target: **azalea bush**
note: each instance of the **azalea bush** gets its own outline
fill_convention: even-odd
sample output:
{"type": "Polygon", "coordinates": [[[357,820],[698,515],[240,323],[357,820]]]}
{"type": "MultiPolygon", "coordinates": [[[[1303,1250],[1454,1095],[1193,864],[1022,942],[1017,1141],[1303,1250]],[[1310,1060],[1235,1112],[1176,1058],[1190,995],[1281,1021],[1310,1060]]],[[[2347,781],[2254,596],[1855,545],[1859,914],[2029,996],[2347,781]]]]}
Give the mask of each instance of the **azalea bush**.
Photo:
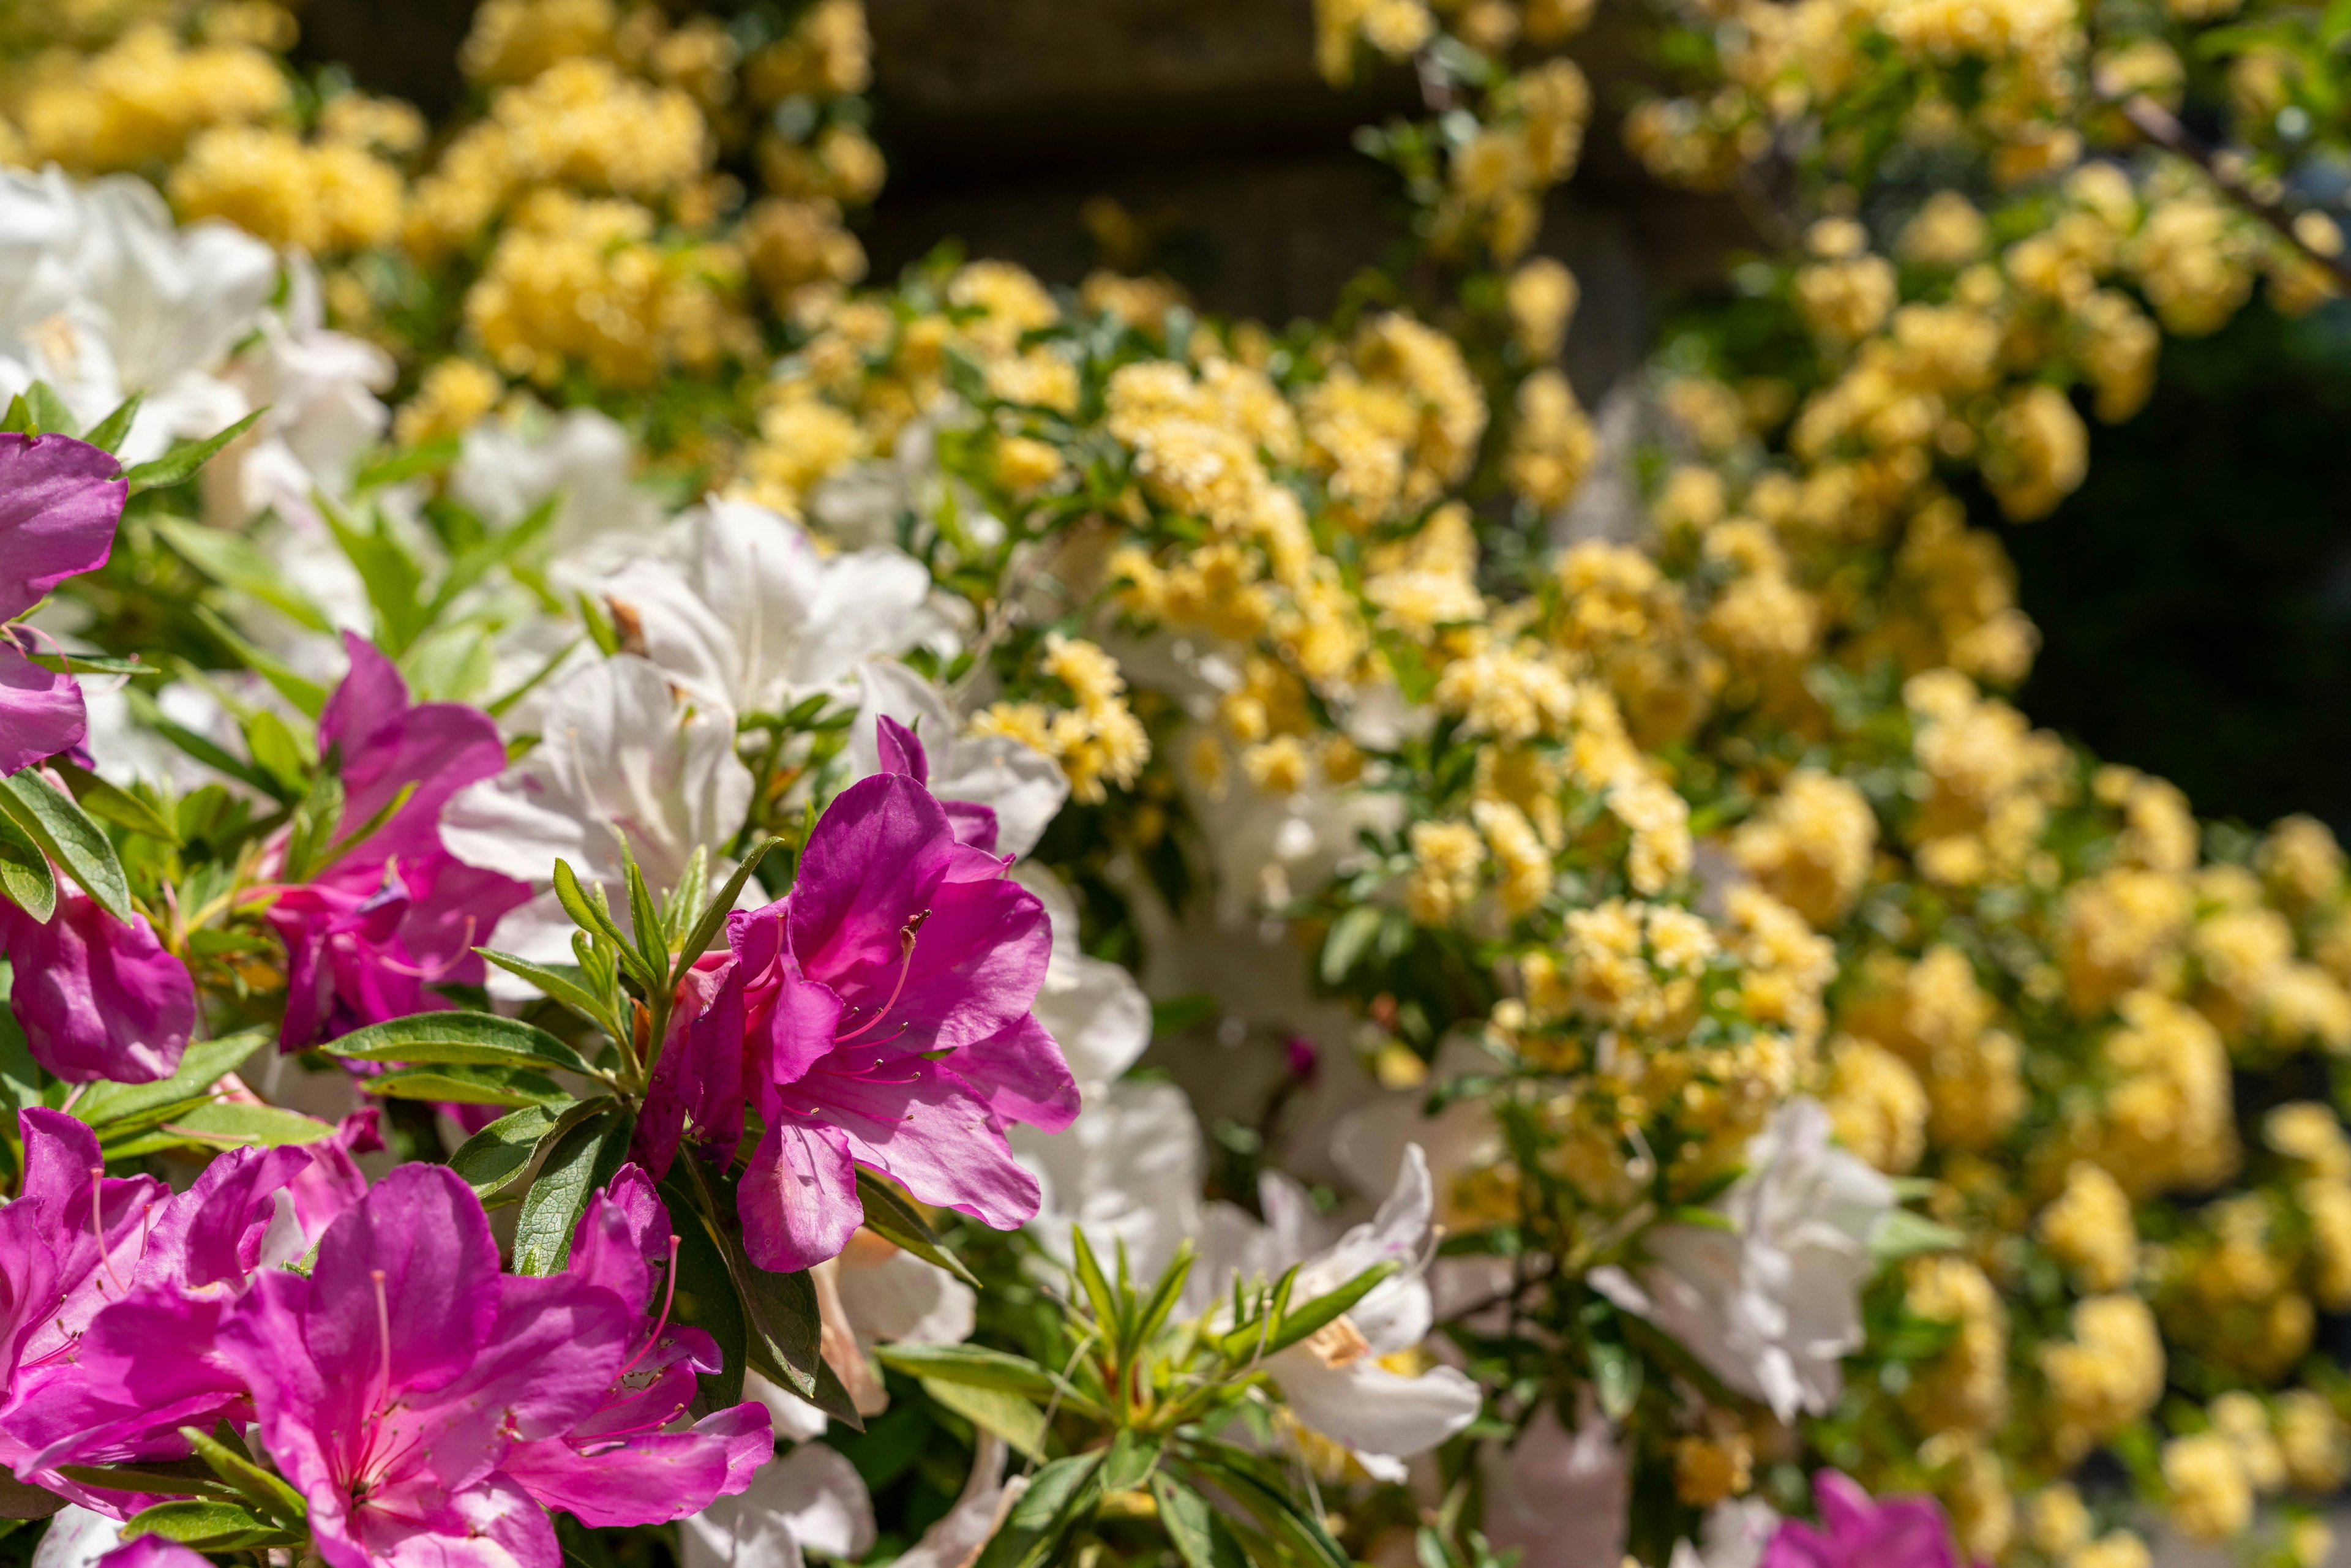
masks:
{"type": "Polygon", "coordinates": [[[1316,64],[1333,81],[1411,62],[1427,110],[1358,136],[1395,175],[1406,241],[1325,319],[1279,328],[1203,314],[1167,277],[1102,270],[1066,288],[946,245],[895,281],[869,283],[856,223],[884,181],[857,0],[686,14],[606,0],[485,0],[461,49],[465,102],[445,125],[290,59],[296,17],[266,0],[0,12],[0,857],[3,1549],[41,1564],[189,1568],[189,1558],[636,1568],[798,1563],[1662,1568],[2143,1568],[2158,1531],[2314,1568],[2329,1546],[2314,1506],[2351,1476],[2351,1385],[2324,1350],[2327,1315],[2351,1310],[2351,887],[2325,826],[2205,823],[2167,782],[2089,755],[2010,703],[2039,644],[1990,517],[2061,528],[2097,421],[2133,414],[2172,336],[2325,305],[2345,279],[2326,176],[2343,150],[2331,24],[2286,7],[1790,0],[1625,8],[1638,78],[1593,82],[1573,58],[1594,8],[1567,0],[1320,0],[1316,64]],[[1579,286],[1543,249],[1545,193],[1573,176],[1595,106],[1659,181],[1740,197],[1764,249],[1670,322],[1600,429],[1559,365],[1579,286]]]}

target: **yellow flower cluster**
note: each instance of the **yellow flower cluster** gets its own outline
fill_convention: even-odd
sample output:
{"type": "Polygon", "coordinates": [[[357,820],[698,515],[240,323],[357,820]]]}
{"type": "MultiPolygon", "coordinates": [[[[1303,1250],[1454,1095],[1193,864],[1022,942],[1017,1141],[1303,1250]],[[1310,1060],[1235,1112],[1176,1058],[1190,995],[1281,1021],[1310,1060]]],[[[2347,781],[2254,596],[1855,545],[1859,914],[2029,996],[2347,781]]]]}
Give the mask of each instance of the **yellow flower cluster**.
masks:
{"type": "Polygon", "coordinates": [[[247,43],[187,44],[160,24],[135,26],[104,51],[88,57],[53,57],[7,110],[27,160],[36,163],[55,162],[78,173],[147,169],[174,161],[195,135],[212,127],[256,124],[286,114],[293,102],[287,81],[268,52],[247,43]]]}
{"type": "MultiPolygon", "coordinates": [[[[308,143],[286,130],[234,123],[209,128],[193,138],[165,187],[175,208],[185,217],[224,219],[274,245],[320,255],[381,246],[395,241],[401,231],[405,192],[400,171],[359,143],[329,137],[308,143]]],[[[338,117],[369,133],[402,134],[398,125],[367,126],[360,115],[338,117]]]]}
{"type": "Polygon", "coordinates": [[[1125,702],[1125,682],[1115,662],[1093,643],[1056,633],[1048,636],[1039,671],[1066,686],[1074,695],[1074,706],[1054,710],[1035,701],[997,702],[974,719],[976,733],[1005,735],[1024,742],[1060,761],[1077,800],[1093,804],[1104,800],[1109,788],[1134,784],[1150,756],[1150,738],[1125,702]]]}

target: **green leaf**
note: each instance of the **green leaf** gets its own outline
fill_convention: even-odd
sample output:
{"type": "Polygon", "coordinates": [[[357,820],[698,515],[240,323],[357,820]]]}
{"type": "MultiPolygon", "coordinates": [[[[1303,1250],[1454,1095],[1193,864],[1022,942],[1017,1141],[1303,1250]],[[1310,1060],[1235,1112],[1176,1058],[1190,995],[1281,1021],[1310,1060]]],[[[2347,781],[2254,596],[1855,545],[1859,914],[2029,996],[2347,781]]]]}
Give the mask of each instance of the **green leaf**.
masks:
{"type": "Polygon", "coordinates": [[[1123,1318],[1121,1301],[1104,1276],[1081,1228],[1073,1228],[1071,1233],[1074,1258],[1072,1271],[1090,1305],[1097,1327],[1105,1338],[1123,1344],[1123,1318]]]}
{"type": "Polygon", "coordinates": [[[39,432],[78,438],[81,433],[78,422],[58,393],[44,381],[35,381],[26,392],[28,409],[39,432]]]}
{"type": "Polygon", "coordinates": [[[423,617],[428,623],[437,620],[465,591],[472,587],[494,568],[510,561],[547,534],[565,498],[559,492],[549,496],[514,526],[461,552],[452,562],[425,609],[423,617]]]}
{"type": "Polygon", "coordinates": [[[1966,1239],[1960,1232],[1907,1209],[1892,1208],[1882,1216],[1867,1239],[1872,1257],[1881,1262],[1898,1260],[1923,1253],[1947,1251],[1959,1248],[1966,1239]]]}
{"type": "Polygon", "coordinates": [[[0,894],[44,925],[53,916],[57,899],[57,885],[51,863],[37,844],[8,817],[0,816],[0,894]]]}
{"type": "Polygon", "coordinates": [[[1040,1568],[1057,1560],[1056,1550],[1067,1536],[1097,1505],[1101,1492],[1099,1475],[1102,1455],[1096,1453],[1057,1459],[1039,1469],[1003,1522],[978,1556],[973,1568],[1040,1568]]]}
{"type": "Polygon", "coordinates": [[[315,722],[322,714],[329,694],[324,686],[298,674],[291,666],[249,641],[210,606],[198,604],[194,612],[197,620],[246,666],[260,675],[290,704],[315,722]]]}
{"type": "Polygon", "coordinates": [[[94,1490],[166,1497],[208,1496],[232,1500],[238,1496],[235,1489],[225,1485],[196,1460],[154,1462],[142,1466],[57,1465],[57,1471],[64,1478],[94,1490]]]}
{"type": "Polygon", "coordinates": [[[96,818],[176,847],[182,843],[181,836],[155,806],[135,793],[115,785],[94,773],[59,758],[49,760],[83,809],[96,818]]]}
{"type": "Polygon", "coordinates": [[[1193,1242],[1187,1238],[1179,1246],[1176,1255],[1170,1262],[1140,1314],[1134,1334],[1134,1343],[1138,1346],[1148,1343],[1169,1317],[1180,1299],[1181,1292],[1196,1259],[1193,1242]]]}
{"type": "Polygon", "coordinates": [[[219,585],[267,604],[309,630],[332,636],[336,629],[330,618],[303,593],[286,581],[267,556],[244,537],[179,518],[157,517],[150,522],[159,537],[193,568],[219,585]]]}
{"type": "Polygon", "coordinates": [[[334,1135],[334,1126],[286,1108],[223,1101],[202,1103],[185,1112],[166,1119],[154,1129],[123,1142],[106,1145],[109,1158],[126,1159],[171,1148],[194,1147],[215,1150],[246,1146],[267,1147],[310,1144],[334,1135]]]}
{"type": "Polygon", "coordinates": [[[129,883],[110,841],[98,824],[68,796],[29,768],[0,780],[0,809],[55,862],[76,879],[91,898],[117,919],[128,923],[132,914],[129,883]]]}
{"type": "Polygon", "coordinates": [[[574,1097],[538,1072],[509,1067],[454,1063],[400,1068],[362,1081],[359,1086],[368,1094],[399,1099],[518,1107],[534,1103],[551,1104],[569,1103],[574,1097]]]}
{"type": "Polygon", "coordinates": [[[1150,1484],[1162,1526],[1187,1568],[1249,1568],[1249,1560],[1220,1514],[1196,1491],[1162,1471],[1153,1475],[1150,1484]]]}
{"type": "Polygon", "coordinates": [[[636,951],[646,970],[649,991],[665,994],[671,988],[670,956],[665,946],[659,909],[623,838],[622,844],[625,880],[636,951]]]}
{"type": "Polygon", "coordinates": [[[281,1478],[193,1426],[183,1426],[179,1430],[201,1458],[223,1482],[241,1492],[262,1515],[291,1530],[301,1530],[308,1521],[308,1500],[281,1478]]]}
{"type": "Polygon", "coordinates": [[[380,515],[371,529],[362,530],[344,518],[320,497],[319,508],[360,577],[376,618],[377,643],[386,653],[398,658],[430,622],[421,598],[423,577],[421,569],[398,540],[383,528],[380,515]]]}
{"type": "Polygon", "coordinates": [[[812,1281],[805,1271],[782,1273],[768,1270],[752,1262],[737,1244],[728,1249],[750,1333],[747,1353],[753,1366],[835,1418],[862,1430],[862,1417],[820,1352],[821,1319],[812,1281]]]}
{"type": "Polygon", "coordinates": [[[859,1166],[855,1171],[857,1190],[863,1207],[863,1225],[880,1236],[925,1261],[953,1273],[977,1288],[980,1282],[951,1251],[940,1244],[923,1216],[893,1185],[859,1166]]]}
{"type": "Polygon", "coordinates": [[[564,1124],[565,1116],[597,1104],[591,1100],[567,1109],[545,1103],[525,1106],[503,1116],[470,1137],[450,1159],[450,1168],[468,1183],[486,1206],[502,1197],[527,1175],[544,1140],[564,1124]]]}
{"type": "Polygon", "coordinates": [[[1332,926],[1320,956],[1319,976],[1325,986],[1336,987],[1343,982],[1380,927],[1384,912],[1377,906],[1364,905],[1348,909],[1332,926]]]}
{"type": "Polygon", "coordinates": [[[872,1348],[872,1357],[887,1366],[917,1378],[1019,1394],[1040,1401],[1050,1401],[1055,1393],[1057,1378],[1050,1371],[1034,1361],[1008,1353],[967,1343],[944,1344],[881,1343],[872,1348]]]}
{"type": "Polygon", "coordinates": [[[1228,1444],[1195,1440],[1193,1448],[1214,1457],[1209,1462],[1196,1462],[1196,1470],[1246,1510],[1289,1552],[1313,1568],[1353,1568],[1352,1561],[1318,1519],[1295,1506],[1278,1474],[1268,1476],[1251,1456],[1228,1444]]]}
{"type": "Polygon", "coordinates": [[[192,477],[210,459],[253,425],[267,410],[259,408],[211,437],[180,442],[158,459],[133,466],[125,473],[131,494],[177,485],[192,477]]]}
{"type": "Polygon", "coordinates": [[[269,1037],[258,1028],[212,1040],[192,1041],[185,1050],[177,1071],[167,1080],[143,1084],[94,1083],[75,1101],[70,1113],[96,1130],[104,1140],[110,1124],[130,1121],[164,1107],[208,1098],[210,1084],[241,1066],[269,1037]]]}
{"type": "Polygon", "coordinates": [[[677,1283],[673,1306],[673,1320],[710,1333],[721,1351],[720,1368],[715,1373],[698,1375],[697,1416],[728,1408],[741,1401],[744,1372],[747,1364],[748,1323],[724,1251],[713,1239],[684,1167],[688,1154],[676,1163],[659,1186],[679,1237],[677,1283]]]}
{"type": "Polygon", "coordinates": [[[18,1481],[4,1471],[0,1471],[0,1520],[18,1521],[49,1518],[68,1505],[68,1499],[47,1490],[18,1481]]]}
{"type": "Polygon", "coordinates": [[[599,998],[581,982],[581,971],[575,966],[549,967],[484,947],[474,950],[487,962],[538,987],[545,995],[607,1031],[617,1024],[607,1010],[605,998],[599,998]]]}
{"type": "Polygon", "coordinates": [[[33,418],[30,407],[23,392],[11,396],[5,415],[0,415],[0,434],[37,434],[37,427],[33,418]]]}
{"type": "Polygon", "coordinates": [[[716,940],[744,886],[766,854],[782,841],[770,837],[752,846],[746,858],[722,887],[716,896],[709,900],[678,951],[680,967],[690,967],[716,940]]]}
{"type": "Polygon", "coordinates": [[[89,444],[113,454],[130,431],[143,400],[143,393],[133,392],[82,437],[89,444]]]}
{"type": "Polygon", "coordinates": [[[633,1127],[631,1117],[611,1112],[590,1116],[559,1136],[522,1201],[513,1249],[514,1270],[518,1274],[544,1277],[559,1272],[568,1263],[574,1230],[593,1193],[609,1183],[625,1161],[633,1127]]]}
{"type": "Polygon", "coordinates": [[[1162,1448],[1159,1440],[1147,1437],[1131,1427],[1123,1427],[1116,1433],[1103,1460],[1100,1479],[1104,1491],[1125,1491],[1141,1488],[1155,1470],[1162,1448]]]}
{"type": "Polygon", "coordinates": [[[579,645],[579,639],[572,639],[552,654],[533,673],[516,686],[485,705],[485,711],[493,717],[500,717],[553,675],[579,645]]]}
{"type": "Polygon", "coordinates": [[[423,474],[437,473],[452,465],[463,451],[461,438],[454,434],[443,434],[402,451],[394,452],[361,466],[350,482],[354,493],[378,487],[423,474]]]}
{"type": "Polygon", "coordinates": [[[124,1541],[152,1533],[207,1552],[226,1552],[280,1544],[293,1544],[304,1539],[270,1524],[240,1501],[208,1499],[159,1503],[133,1516],[121,1529],[124,1541]]]}
{"type": "Polygon", "coordinates": [[[926,1378],[920,1383],[926,1395],[942,1406],[996,1434],[1026,1457],[1042,1459],[1047,1424],[1042,1409],[1029,1399],[1009,1391],[926,1378]]]}
{"type": "Polygon", "coordinates": [[[1223,1343],[1228,1354],[1236,1355],[1271,1355],[1305,1339],[1333,1322],[1396,1272],[1397,1265],[1391,1261],[1374,1265],[1337,1289],[1281,1314],[1259,1348],[1258,1329],[1251,1327],[1228,1333],[1223,1343]]]}
{"type": "Polygon", "coordinates": [[[559,858],[555,862],[552,876],[553,888],[560,904],[578,927],[592,935],[603,936],[619,949],[623,960],[634,967],[643,962],[632,953],[632,945],[601,902],[590,898],[566,861],[559,858]]]}
{"type": "Polygon", "coordinates": [[[164,715],[151,695],[134,686],[124,693],[131,711],[140,723],[156,731],[193,759],[214,770],[250,786],[283,804],[298,795],[263,769],[227,751],[211,739],[183,727],[164,715]]]}
{"type": "Polygon", "coordinates": [[[326,1044],[329,1053],[350,1059],[419,1065],[462,1064],[557,1068],[600,1079],[604,1076],[572,1048],[548,1031],[517,1019],[475,1011],[435,1011],[393,1019],[353,1031],[326,1044]]]}
{"type": "Polygon", "coordinates": [[[292,814],[287,842],[285,881],[295,883],[308,882],[324,865],[324,851],[338,828],[345,798],[343,784],[334,772],[323,769],[311,779],[309,789],[292,814]]]}
{"type": "Polygon", "coordinates": [[[1595,1336],[1589,1344],[1595,1390],[1603,1410],[1612,1421],[1622,1421],[1630,1415],[1638,1398],[1645,1377],[1642,1362],[1620,1341],[1595,1336]]]}

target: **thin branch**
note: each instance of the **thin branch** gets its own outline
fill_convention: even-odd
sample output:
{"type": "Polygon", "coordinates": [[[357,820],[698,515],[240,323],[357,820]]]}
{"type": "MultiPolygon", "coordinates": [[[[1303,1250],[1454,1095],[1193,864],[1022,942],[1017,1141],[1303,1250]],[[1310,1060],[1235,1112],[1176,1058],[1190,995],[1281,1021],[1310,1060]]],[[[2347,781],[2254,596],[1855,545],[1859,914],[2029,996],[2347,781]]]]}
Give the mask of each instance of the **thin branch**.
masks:
{"type": "Polygon", "coordinates": [[[2343,292],[2351,295],[2351,261],[2341,256],[2326,256],[2314,249],[2294,229],[2295,213],[2258,195],[2238,177],[2223,169],[2215,154],[2178,117],[2145,94],[2135,94],[2113,100],[2113,106],[2147,141],[2196,164],[2231,202],[2269,226],[2288,244],[2330,275],[2343,292]]]}

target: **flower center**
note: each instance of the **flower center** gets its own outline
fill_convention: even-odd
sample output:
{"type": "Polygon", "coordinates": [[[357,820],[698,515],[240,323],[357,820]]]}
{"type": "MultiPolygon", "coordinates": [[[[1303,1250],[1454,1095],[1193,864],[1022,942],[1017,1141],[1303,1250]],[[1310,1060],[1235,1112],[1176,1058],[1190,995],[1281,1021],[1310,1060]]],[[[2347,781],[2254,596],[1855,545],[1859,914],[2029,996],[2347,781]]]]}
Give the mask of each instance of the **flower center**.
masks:
{"type": "Polygon", "coordinates": [[[926,909],[916,913],[901,930],[902,960],[896,981],[889,997],[872,1019],[852,1030],[835,1036],[836,1044],[847,1042],[874,1028],[885,1019],[902,994],[911,969],[911,961],[920,930],[932,913],[926,909]]]}
{"type": "Polygon", "coordinates": [[[1334,1370],[1343,1368],[1368,1355],[1372,1350],[1368,1340],[1348,1316],[1343,1314],[1308,1337],[1303,1343],[1305,1348],[1327,1367],[1334,1370]]]}

